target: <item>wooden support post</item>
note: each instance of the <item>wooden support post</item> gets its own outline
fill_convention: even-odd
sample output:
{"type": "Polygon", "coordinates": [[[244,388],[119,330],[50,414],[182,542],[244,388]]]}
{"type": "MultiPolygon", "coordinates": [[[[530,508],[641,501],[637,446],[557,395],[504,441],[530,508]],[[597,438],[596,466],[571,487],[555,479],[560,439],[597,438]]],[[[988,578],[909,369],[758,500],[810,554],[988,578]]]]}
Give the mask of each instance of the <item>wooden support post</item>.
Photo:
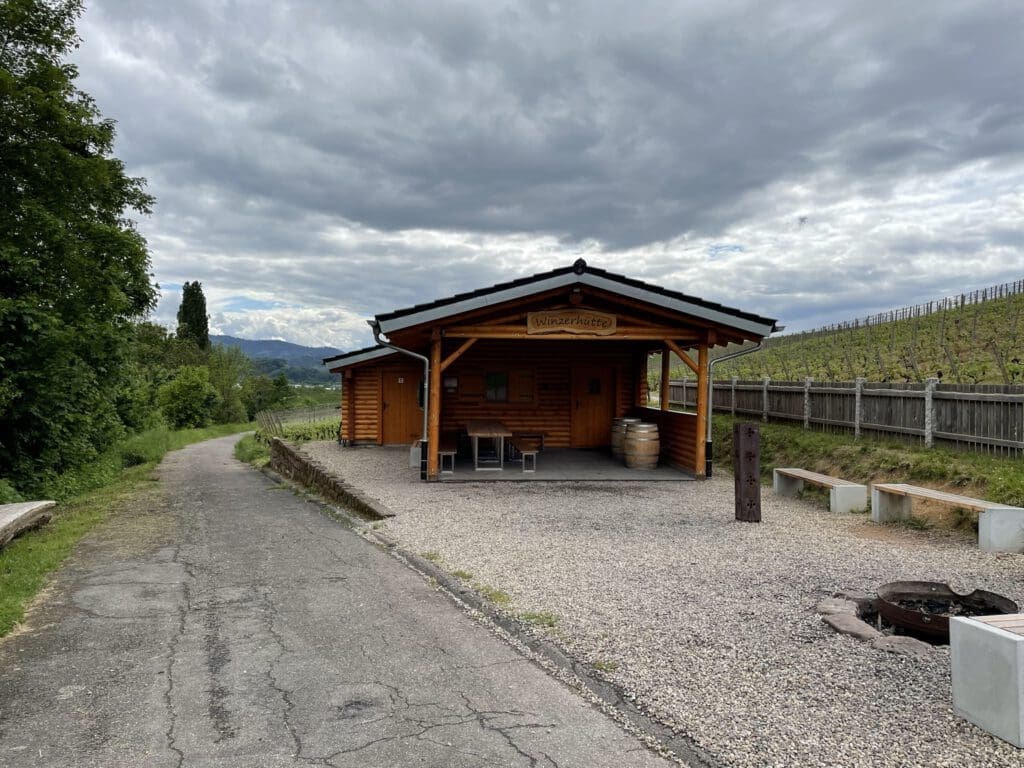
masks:
{"type": "Polygon", "coordinates": [[[709,347],[705,344],[698,347],[698,371],[696,401],[697,418],[696,423],[696,443],[695,448],[696,462],[695,473],[699,476],[707,476],[707,461],[710,457],[707,454],[706,432],[709,418],[708,384],[709,380],[709,347]]]}
{"type": "Polygon", "coordinates": [[[663,412],[669,410],[669,387],[670,365],[670,356],[671,352],[669,348],[665,347],[661,353],[662,358],[661,363],[661,377],[659,398],[660,400],[660,408],[663,412]]]}
{"type": "Polygon", "coordinates": [[[439,472],[440,414],[441,403],[442,341],[439,329],[435,329],[432,337],[430,367],[430,375],[428,405],[428,435],[427,480],[438,480],[439,472]]]}

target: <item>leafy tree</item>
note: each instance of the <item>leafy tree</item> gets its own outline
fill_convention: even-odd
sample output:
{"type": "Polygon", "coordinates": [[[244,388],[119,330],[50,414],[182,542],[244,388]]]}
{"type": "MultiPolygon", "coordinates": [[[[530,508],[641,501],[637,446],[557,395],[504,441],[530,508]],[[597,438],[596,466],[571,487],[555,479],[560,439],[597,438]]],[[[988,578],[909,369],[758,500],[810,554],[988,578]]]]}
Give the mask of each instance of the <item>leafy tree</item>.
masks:
{"type": "Polygon", "coordinates": [[[258,412],[273,408],[279,403],[272,378],[262,374],[257,376],[252,376],[246,379],[242,386],[242,400],[248,420],[253,420],[258,412]]]}
{"type": "Polygon", "coordinates": [[[169,425],[175,428],[203,427],[209,425],[221,401],[220,395],[210,381],[208,368],[201,366],[183,366],[177,373],[174,379],[162,385],[158,391],[158,400],[162,411],[169,425]]]}
{"type": "Polygon", "coordinates": [[[0,0],[0,341],[0,473],[24,491],[39,487],[49,475],[84,463],[124,434],[117,402],[132,385],[126,362],[133,332],[132,321],[144,316],[154,305],[155,291],[150,278],[147,247],[126,212],[148,213],[152,204],[142,179],[126,176],[122,162],[113,156],[114,124],[102,118],[92,99],[75,87],[76,68],[64,60],[79,42],[73,26],[82,9],[81,0],[0,0]]]}
{"type": "Polygon", "coordinates": [[[292,390],[286,375],[282,372],[273,378],[273,384],[277,402],[283,402],[289,398],[292,394],[292,390]]]}
{"type": "Polygon", "coordinates": [[[210,348],[209,330],[205,296],[200,281],[185,282],[182,291],[182,296],[177,315],[178,326],[177,331],[178,338],[183,340],[192,341],[199,349],[206,350],[210,348]]]}
{"type": "Polygon", "coordinates": [[[220,396],[220,404],[212,416],[215,423],[230,423],[247,421],[245,408],[242,401],[242,383],[252,369],[251,360],[238,348],[218,344],[213,348],[209,358],[210,381],[220,396]]]}

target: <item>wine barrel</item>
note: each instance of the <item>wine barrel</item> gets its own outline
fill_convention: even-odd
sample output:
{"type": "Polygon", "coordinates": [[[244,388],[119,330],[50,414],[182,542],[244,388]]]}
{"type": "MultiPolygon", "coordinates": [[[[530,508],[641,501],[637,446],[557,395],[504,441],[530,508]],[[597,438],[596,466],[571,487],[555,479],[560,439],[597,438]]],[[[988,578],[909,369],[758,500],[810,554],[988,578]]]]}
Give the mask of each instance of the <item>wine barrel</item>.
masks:
{"type": "Polygon", "coordinates": [[[611,452],[614,457],[622,459],[624,455],[624,441],[628,425],[632,423],[640,423],[642,419],[634,418],[616,418],[612,420],[611,441],[611,452]]]}
{"type": "Polygon", "coordinates": [[[657,424],[641,422],[628,425],[624,441],[624,451],[626,466],[632,469],[651,470],[657,467],[660,448],[660,442],[657,424]]]}

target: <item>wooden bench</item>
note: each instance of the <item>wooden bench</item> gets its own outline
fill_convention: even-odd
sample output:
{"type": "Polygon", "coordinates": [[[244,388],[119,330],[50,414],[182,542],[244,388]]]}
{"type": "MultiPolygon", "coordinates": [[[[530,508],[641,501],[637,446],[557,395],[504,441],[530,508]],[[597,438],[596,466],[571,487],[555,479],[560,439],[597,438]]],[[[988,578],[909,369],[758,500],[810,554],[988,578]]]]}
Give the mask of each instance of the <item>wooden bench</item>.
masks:
{"type": "Polygon", "coordinates": [[[56,505],[55,501],[42,501],[24,502],[0,505],[0,549],[21,533],[44,524],[50,520],[50,510],[56,505]]]}
{"type": "Polygon", "coordinates": [[[458,448],[458,437],[457,433],[451,432],[442,433],[439,443],[439,472],[442,474],[453,474],[455,469],[455,459],[458,448]],[[445,469],[446,459],[448,460],[448,469],[445,469]]]}
{"type": "Polygon", "coordinates": [[[521,458],[522,468],[522,472],[535,472],[537,464],[537,455],[543,448],[543,435],[522,433],[524,434],[514,434],[510,442],[516,453],[518,458],[521,458]]]}
{"type": "Polygon", "coordinates": [[[872,489],[872,520],[878,523],[910,519],[913,498],[917,498],[979,512],[979,546],[983,551],[1024,553],[1024,509],[937,490],[904,484],[875,484],[872,489]]]}
{"type": "Polygon", "coordinates": [[[834,513],[848,513],[866,510],[868,495],[866,486],[842,479],[798,468],[776,468],[773,472],[773,489],[779,496],[795,497],[802,491],[805,483],[828,488],[830,496],[830,511],[834,513]]]}

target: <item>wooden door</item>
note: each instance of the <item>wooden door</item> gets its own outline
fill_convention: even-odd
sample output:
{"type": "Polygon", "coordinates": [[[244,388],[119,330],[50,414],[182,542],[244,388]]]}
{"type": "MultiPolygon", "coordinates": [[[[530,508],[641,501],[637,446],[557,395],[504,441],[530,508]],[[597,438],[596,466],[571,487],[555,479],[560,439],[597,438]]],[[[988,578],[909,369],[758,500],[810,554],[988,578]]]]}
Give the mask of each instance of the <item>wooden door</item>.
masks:
{"type": "Polygon", "coordinates": [[[613,371],[607,367],[582,365],[573,367],[572,374],[571,406],[572,410],[571,427],[571,445],[575,448],[606,446],[610,444],[611,422],[614,411],[613,371]]]}
{"type": "Polygon", "coordinates": [[[422,376],[421,371],[411,370],[386,371],[381,372],[382,443],[386,445],[401,444],[409,444],[422,437],[423,411],[419,404],[419,398],[422,376]]]}

